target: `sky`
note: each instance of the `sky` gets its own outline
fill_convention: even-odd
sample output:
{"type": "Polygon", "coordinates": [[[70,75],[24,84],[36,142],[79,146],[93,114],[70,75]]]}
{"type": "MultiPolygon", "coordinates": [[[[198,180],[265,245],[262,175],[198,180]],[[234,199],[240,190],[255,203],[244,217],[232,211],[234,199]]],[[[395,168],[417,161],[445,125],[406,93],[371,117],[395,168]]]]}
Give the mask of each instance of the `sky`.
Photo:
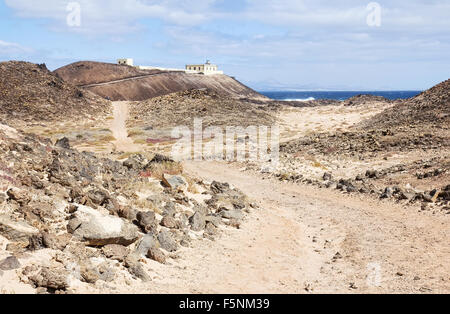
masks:
{"type": "Polygon", "coordinates": [[[319,0],[71,0],[0,0],[0,61],[21,60],[46,64],[52,70],[70,63],[83,60],[114,62],[119,58],[134,58],[135,64],[179,68],[184,68],[185,64],[202,63],[209,59],[227,74],[258,90],[424,90],[450,77],[450,0],[393,0],[376,2],[355,0],[329,1],[319,0]]]}

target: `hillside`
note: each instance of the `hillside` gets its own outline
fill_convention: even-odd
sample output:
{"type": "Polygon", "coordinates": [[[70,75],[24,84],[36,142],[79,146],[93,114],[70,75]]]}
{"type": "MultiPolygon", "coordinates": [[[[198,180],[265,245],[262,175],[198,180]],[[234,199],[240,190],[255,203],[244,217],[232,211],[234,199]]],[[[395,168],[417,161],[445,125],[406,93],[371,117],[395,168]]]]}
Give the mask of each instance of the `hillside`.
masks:
{"type": "Polygon", "coordinates": [[[435,128],[448,128],[450,125],[450,79],[439,84],[415,97],[402,102],[387,110],[377,115],[362,125],[363,128],[369,128],[373,129],[384,128],[396,128],[401,127],[414,128],[418,127],[423,128],[427,126],[435,128]]]}
{"type": "Polygon", "coordinates": [[[189,74],[181,72],[142,71],[135,68],[110,64],[94,62],[80,62],[60,68],[54,72],[66,81],[77,86],[83,86],[83,88],[103,97],[116,101],[140,101],[160,96],[182,91],[194,89],[207,89],[228,96],[237,97],[258,98],[265,99],[265,97],[244,85],[233,78],[225,75],[213,75],[207,76],[195,74],[189,74]]]}
{"type": "Polygon", "coordinates": [[[272,125],[275,121],[274,111],[275,107],[264,105],[260,105],[249,100],[240,100],[222,96],[217,93],[206,90],[190,90],[157,97],[144,101],[131,104],[130,116],[139,118],[128,121],[130,126],[134,126],[141,121],[146,125],[150,125],[154,128],[159,128],[172,127],[180,125],[192,125],[194,118],[203,119],[203,126],[225,126],[238,125],[246,127],[252,125],[272,125]]]}
{"type": "Polygon", "coordinates": [[[38,65],[26,62],[9,61],[0,63],[0,118],[9,124],[16,125],[21,122],[41,122],[64,121],[80,121],[81,118],[87,118],[103,116],[110,111],[110,104],[103,99],[87,91],[82,90],[72,85],[65,82],[47,69],[45,65],[38,65]]]}
{"type": "Polygon", "coordinates": [[[79,61],[60,68],[54,71],[56,74],[64,80],[76,86],[81,86],[102,83],[133,77],[137,77],[154,73],[159,73],[162,71],[154,70],[156,71],[148,70],[139,70],[138,68],[113,64],[88,61],[79,61]]]}

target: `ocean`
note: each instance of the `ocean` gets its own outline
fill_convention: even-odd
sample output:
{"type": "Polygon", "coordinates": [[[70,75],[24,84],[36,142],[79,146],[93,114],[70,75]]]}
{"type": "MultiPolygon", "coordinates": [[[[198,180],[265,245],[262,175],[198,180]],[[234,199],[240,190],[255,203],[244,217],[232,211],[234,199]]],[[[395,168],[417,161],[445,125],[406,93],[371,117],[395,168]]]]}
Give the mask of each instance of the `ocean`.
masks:
{"type": "Polygon", "coordinates": [[[423,91],[268,91],[264,92],[260,92],[260,93],[272,99],[278,100],[291,101],[305,101],[323,99],[329,99],[343,101],[355,96],[362,94],[367,94],[377,96],[382,96],[388,99],[392,100],[401,99],[405,99],[413,97],[421,93],[423,91]]]}

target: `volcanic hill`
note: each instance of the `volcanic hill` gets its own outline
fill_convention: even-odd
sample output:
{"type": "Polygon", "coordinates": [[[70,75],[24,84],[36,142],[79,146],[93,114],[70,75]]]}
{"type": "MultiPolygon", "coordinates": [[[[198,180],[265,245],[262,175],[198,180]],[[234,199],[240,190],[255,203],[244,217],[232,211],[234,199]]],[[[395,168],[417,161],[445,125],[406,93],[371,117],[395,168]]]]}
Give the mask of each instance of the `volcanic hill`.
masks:
{"type": "Polygon", "coordinates": [[[180,71],[142,70],[132,67],[106,63],[81,61],[55,70],[55,73],[67,82],[93,92],[105,98],[117,101],[141,101],[156,97],[178,92],[195,89],[207,89],[227,96],[265,99],[265,97],[244,85],[233,78],[226,75],[212,75],[190,74],[180,71]]]}

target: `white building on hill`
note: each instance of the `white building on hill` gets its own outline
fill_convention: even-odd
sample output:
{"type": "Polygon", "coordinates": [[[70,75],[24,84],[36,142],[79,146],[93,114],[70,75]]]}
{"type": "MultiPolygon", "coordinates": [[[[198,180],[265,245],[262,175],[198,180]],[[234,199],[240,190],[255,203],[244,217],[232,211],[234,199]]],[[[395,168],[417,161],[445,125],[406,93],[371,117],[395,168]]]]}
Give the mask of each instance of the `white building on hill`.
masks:
{"type": "Polygon", "coordinates": [[[134,60],[130,58],[125,58],[127,59],[118,59],[117,62],[120,66],[121,65],[134,66],[134,60]]]}
{"type": "MultiPolygon", "coordinates": [[[[137,68],[141,70],[156,70],[174,72],[183,72],[193,74],[213,75],[216,74],[224,74],[224,72],[218,70],[218,66],[214,64],[211,64],[209,60],[205,64],[193,65],[186,65],[186,69],[166,68],[150,66],[135,66],[137,68]]],[[[134,66],[134,64],[134,60],[130,58],[125,59],[118,59],[117,62],[119,65],[134,66]]]]}
{"type": "Polygon", "coordinates": [[[186,72],[189,73],[195,73],[207,75],[222,74],[223,74],[223,71],[218,71],[218,66],[214,64],[211,64],[209,60],[204,64],[192,65],[186,65],[186,72]]]}

